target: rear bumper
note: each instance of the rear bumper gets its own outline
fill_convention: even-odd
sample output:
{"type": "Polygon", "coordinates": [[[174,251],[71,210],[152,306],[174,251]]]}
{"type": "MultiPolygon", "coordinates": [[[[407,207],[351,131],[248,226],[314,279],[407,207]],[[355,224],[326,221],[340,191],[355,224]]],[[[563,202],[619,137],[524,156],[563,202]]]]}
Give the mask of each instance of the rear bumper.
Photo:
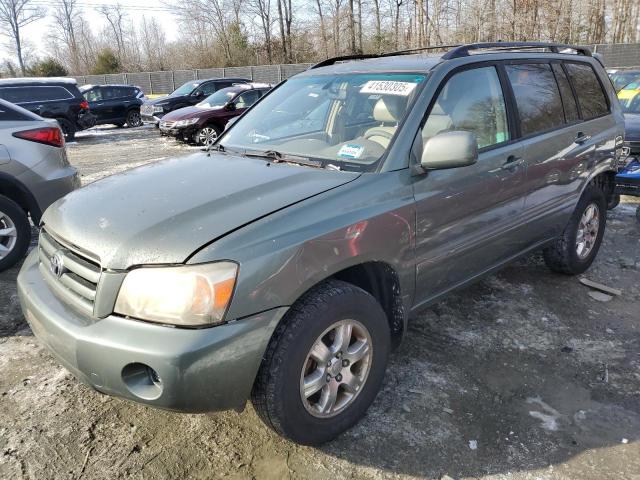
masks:
{"type": "Polygon", "coordinates": [[[287,309],[279,308],[237,321],[211,328],[197,329],[179,329],[113,316],[98,320],[83,316],[62,302],[52,293],[41,274],[37,252],[33,251],[27,258],[18,277],[18,292],[24,314],[35,335],[65,367],[82,382],[103,393],[120,397],[155,407],[183,412],[197,413],[243,407],[249,395],[262,358],[273,331],[287,309]],[[158,383],[140,366],[148,366],[157,373],[158,383]]]}

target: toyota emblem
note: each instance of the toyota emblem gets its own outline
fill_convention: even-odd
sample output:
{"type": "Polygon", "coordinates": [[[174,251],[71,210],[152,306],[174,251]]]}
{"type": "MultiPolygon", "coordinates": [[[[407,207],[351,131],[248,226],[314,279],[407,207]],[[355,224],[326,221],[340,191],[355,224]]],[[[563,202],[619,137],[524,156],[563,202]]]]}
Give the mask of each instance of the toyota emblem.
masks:
{"type": "Polygon", "coordinates": [[[50,269],[53,274],[58,278],[62,276],[65,270],[64,263],[64,258],[61,251],[57,251],[51,256],[50,261],[50,269]]]}

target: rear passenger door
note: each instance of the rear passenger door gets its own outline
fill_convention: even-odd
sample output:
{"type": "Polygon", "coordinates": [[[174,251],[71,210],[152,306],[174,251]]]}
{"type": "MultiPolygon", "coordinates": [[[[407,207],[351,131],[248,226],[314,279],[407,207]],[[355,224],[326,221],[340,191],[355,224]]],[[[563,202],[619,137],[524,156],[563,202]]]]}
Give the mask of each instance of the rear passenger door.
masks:
{"type": "Polygon", "coordinates": [[[526,230],[532,242],[541,242],[556,236],[564,227],[578,199],[584,179],[594,165],[598,144],[607,140],[600,135],[603,129],[602,121],[609,113],[608,103],[591,65],[559,62],[528,62],[508,63],[505,68],[513,93],[523,147],[523,156],[526,166],[527,197],[525,202],[526,230]],[[580,88],[576,88],[577,78],[580,78],[580,88]]]}
{"type": "MultiPolygon", "coordinates": [[[[507,101],[503,92],[506,81],[495,64],[459,71],[443,82],[416,141],[423,144],[427,139],[445,131],[466,130],[475,133],[478,142],[479,158],[476,164],[466,167],[442,170],[433,170],[415,177],[414,190],[416,205],[416,307],[482,273],[520,252],[526,244],[526,239],[515,227],[521,222],[526,192],[520,146],[515,139],[512,122],[507,113],[507,101]]],[[[414,146],[414,153],[423,149],[414,146]]]]}

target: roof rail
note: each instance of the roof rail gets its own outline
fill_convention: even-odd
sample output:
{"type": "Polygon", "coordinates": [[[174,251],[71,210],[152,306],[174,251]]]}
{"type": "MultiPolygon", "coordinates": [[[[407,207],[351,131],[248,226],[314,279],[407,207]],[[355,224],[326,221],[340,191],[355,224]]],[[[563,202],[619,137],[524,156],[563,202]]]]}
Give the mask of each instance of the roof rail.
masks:
{"type": "Polygon", "coordinates": [[[440,49],[450,49],[456,47],[460,47],[460,45],[436,45],[434,46],[430,46],[411,49],[387,52],[376,54],[359,54],[340,56],[329,58],[311,66],[309,69],[313,69],[331,65],[343,61],[356,60],[360,60],[393,56],[408,55],[424,51],[440,49]]]}
{"type": "Polygon", "coordinates": [[[482,42],[463,45],[454,48],[441,57],[445,60],[469,56],[473,50],[485,50],[483,49],[504,50],[542,49],[543,48],[547,49],[552,53],[561,53],[560,51],[566,49],[575,50],[578,55],[591,56],[591,50],[587,47],[572,45],[558,43],[540,42],[482,42]]]}

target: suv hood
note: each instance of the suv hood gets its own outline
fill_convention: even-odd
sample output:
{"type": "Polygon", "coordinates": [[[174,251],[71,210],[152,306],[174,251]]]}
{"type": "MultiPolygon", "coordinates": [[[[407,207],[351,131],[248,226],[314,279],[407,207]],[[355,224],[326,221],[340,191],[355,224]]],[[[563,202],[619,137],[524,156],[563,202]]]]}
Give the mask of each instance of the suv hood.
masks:
{"type": "Polygon", "coordinates": [[[358,177],[358,173],[340,172],[283,164],[269,164],[264,160],[221,154],[212,152],[210,157],[203,153],[158,162],[103,179],[73,192],[54,203],[45,213],[42,220],[48,231],[91,255],[99,258],[102,267],[116,270],[144,264],[172,264],[185,262],[194,251],[232,231],[273,212],[354,180],[358,177]]]}
{"type": "Polygon", "coordinates": [[[153,105],[156,105],[162,103],[172,102],[176,100],[177,99],[182,99],[186,96],[184,95],[180,95],[174,96],[170,95],[166,95],[166,96],[159,97],[154,99],[148,99],[145,103],[153,105]]]}

